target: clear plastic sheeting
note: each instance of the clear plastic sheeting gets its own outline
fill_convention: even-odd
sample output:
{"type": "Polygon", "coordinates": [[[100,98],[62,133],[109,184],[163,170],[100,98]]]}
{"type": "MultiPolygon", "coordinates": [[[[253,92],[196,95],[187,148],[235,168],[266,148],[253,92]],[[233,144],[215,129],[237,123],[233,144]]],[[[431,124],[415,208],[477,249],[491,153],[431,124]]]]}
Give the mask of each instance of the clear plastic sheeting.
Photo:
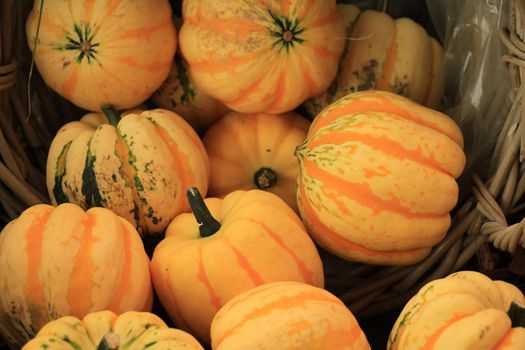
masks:
{"type": "Polygon", "coordinates": [[[475,172],[483,177],[489,168],[491,155],[503,123],[508,113],[514,95],[507,65],[502,61],[502,57],[506,52],[500,38],[500,31],[506,27],[508,7],[510,0],[426,0],[430,15],[443,45],[445,54],[444,67],[443,111],[450,116],[460,125],[465,137],[465,149],[467,156],[467,165],[460,182],[460,187],[463,193],[470,193],[471,178],[475,172]]]}

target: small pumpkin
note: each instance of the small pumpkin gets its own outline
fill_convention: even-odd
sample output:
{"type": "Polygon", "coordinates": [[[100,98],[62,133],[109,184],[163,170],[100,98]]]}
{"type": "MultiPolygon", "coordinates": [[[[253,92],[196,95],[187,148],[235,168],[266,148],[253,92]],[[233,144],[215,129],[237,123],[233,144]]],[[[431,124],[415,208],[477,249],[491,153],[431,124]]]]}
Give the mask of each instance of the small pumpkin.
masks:
{"type": "Polygon", "coordinates": [[[347,45],[341,58],[338,74],[329,89],[323,94],[311,99],[304,104],[311,118],[315,116],[326,106],[349,93],[373,89],[393,92],[409,98],[420,104],[433,108],[438,108],[441,102],[443,49],[437,41],[428,35],[424,28],[411,19],[407,18],[394,19],[387,14],[379,11],[368,10],[361,13],[354,5],[340,4],[338,10],[346,22],[347,34],[351,39],[347,41],[347,45]]]}
{"type": "Polygon", "coordinates": [[[291,281],[269,283],[256,287],[237,296],[225,304],[214,317],[211,328],[212,350],[241,350],[248,349],[271,350],[366,350],[371,348],[364,333],[350,310],[335,296],[326,290],[302,283],[291,281]]]}
{"type": "Polygon", "coordinates": [[[209,95],[221,101],[233,110],[245,113],[282,113],[293,110],[308,98],[325,91],[335,76],[344,44],[344,28],[341,18],[336,14],[336,0],[257,1],[219,0],[206,1],[186,0],[183,4],[182,12],[184,21],[179,34],[180,48],[189,65],[195,84],[209,95]]]}
{"type": "Polygon", "coordinates": [[[418,262],[428,255],[433,246],[442,240],[451,224],[450,213],[458,199],[458,186],[455,179],[460,175],[465,165],[462,133],[456,123],[446,115],[419,105],[404,97],[388,92],[371,90],[348,95],[325,108],[312,123],[305,141],[295,152],[300,164],[297,193],[299,209],[305,225],[317,243],[336,255],[345,259],[372,264],[404,265],[418,262]]]}
{"type": "Polygon", "coordinates": [[[298,171],[298,164],[293,154],[295,147],[304,141],[310,124],[305,118],[294,112],[273,115],[264,113],[246,114],[231,112],[211,127],[204,136],[203,141],[210,160],[210,182],[208,196],[223,197],[229,193],[238,190],[260,189],[274,193],[284,200],[291,207],[297,211],[296,194],[296,182],[298,171]]]}
{"type": "Polygon", "coordinates": [[[153,289],[150,279],[149,261],[138,233],[129,222],[104,208],[93,208],[87,211],[74,204],[66,203],[55,207],[45,204],[36,205],[26,210],[3,229],[0,235],[0,334],[13,349],[20,349],[23,344],[33,338],[38,330],[51,320],[68,315],[82,318],[89,313],[106,309],[118,313],[132,310],[147,311],[151,310],[153,289]]]}
{"type": "Polygon", "coordinates": [[[155,104],[161,108],[172,110],[185,119],[199,134],[203,134],[207,129],[222,117],[230,111],[223,103],[207,95],[193,83],[187,64],[184,59],[177,54],[173,62],[168,78],[152,96],[151,99],[155,104]]]}
{"type": "Polygon", "coordinates": [[[215,314],[228,300],[249,289],[268,282],[289,280],[302,282],[319,287],[324,287],[322,262],[315,246],[297,215],[277,196],[268,192],[257,190],[232,192],[223,199],[209,198],[203,200],[196,188],[188,189],[188,196],[194,214],[184,213],[176,217],[167,228],[165,238],[155,248],[150,266],[154,286],[161,303],[176,325],[206,342],[210,341],[210,325],[215,314]]]}
{"type": "Polygon", "coordinates": [[[135,107],[147,99],[162,83],[167,77],[176,48],[176,30],[172,20],[172,11],[168,0],[130,1],[81,1],[67,2],[56,0],[34,1],[34,6],[27,19],[26,31],[29,48],[33,50],[33,58],[39,72],[47,85],[59,94],[78,106],[91,111],[100,111],[101,106],[109,104],[118,109],[127,109],[135,107]],[[38,39],[35,46],[37,31],[38,39]]]}
{"type": "Polygon", "coordinates": [[[40,330],[34,339],[23,346],[22,350],[40,350],[44,349],[53,350],[73,349],[92,350],[115,350],[119,349],[136,350],[150,349],[155,350],[205,350],[192,335],[183,331],[168,327],[163,320],[154,314],[147,312],[130,311],[117,315],[110,311],[99,311],[87,315],[82,319],[71,316],[66,316],[48,323],[40,330]]]}
{"type": "Polygon", "coordinates": [[[58,132],[51,145],[47,162],[47,188],[53,204],[68,202],[76,203],[84,208],[99,206],[109,208],[135,225],[143,235],[162,232],[167,226],[172,218],[184,211],[189,211],[189,207],[185,200],[184,190],[190,186],[195,186],[206,194],[209,178],[209,166],[207,154],[199,137],[187,122],[175,113],[167,110],[136,111],[125,114],[121,118],[111,109],[106,109],[110,119],[110,124],[102,114],[89,114],[80,120],[66,124],[58,132]]]}
{"type": "Polygon", "coordinates": [[[462,350],[474,349],[479,350],[516,350],[525,348],[525,309],[517,305],[525,305],[525,298],[523,294],[515,285],[502,281],[494,281],[481,273],[473,271],[461,271],[442,278],[429,282],[420,289],[405,305],[391,331],[387,346],[387,350],[395,350],[399,349],[408,350],[416,349],[443,350],[453,349],[462,350]]]}

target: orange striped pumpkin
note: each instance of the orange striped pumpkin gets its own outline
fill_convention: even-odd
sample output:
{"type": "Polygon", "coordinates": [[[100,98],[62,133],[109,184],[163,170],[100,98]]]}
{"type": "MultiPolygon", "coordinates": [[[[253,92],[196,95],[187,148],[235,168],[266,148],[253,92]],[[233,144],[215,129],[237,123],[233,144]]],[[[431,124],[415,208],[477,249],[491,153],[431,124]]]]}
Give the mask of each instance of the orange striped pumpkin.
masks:
{"type": "Polygon", "coordinates": [[[176,48],[176,30],[172,20],[172,11],[168,0],[131,1],[125,0],[71,1],[47,0],[34,2],[34,6],[27,20],[26,31],[29,48],[34,51],[33,56],[36,66],[47,85],[74,104],[91,111],[100,111],[101,106],[110,104],[119,109],[134,108],[148,98],[162,83],[167,77],[176,48]],[[35,39],[38,31],[38,40],[35,48],[35,39]]]}
{"type": "Polygon", "coordinates": [[[220,100],[233,110],[246,113],[264,112],[271,113],[282,113],[292,110],[308,98],[324,91],[335,76],[339,60],[344,44],[344,28],[341,18],[336,14],[336,0],[297,0],[289,1],[267,0],[263,1],[213,0],[209,1],[185,0],[183,4],[183,25],[179,34],[180,48],[189,65],[195,84],[200,87],[208,94],[220,100]]]}
{"type": "Polygon", "coordinates": [[[210,164],[210,184],[208,196],[222,197],[236,190],[260,189],[274,193],[284,200],[290,207],[297,211],[296,192],[296,182],[298,171],[298,165],[293,153],[295,147],[304,141],[310,122],[295,112],[273,115],[264,113],[246,114],[231,112],[211,127],[204,136],[203,141],[208,153],[210,164]]]}
{"type": "Polygon", "coordinates": [[[13,349],[20,349],[23,344],[33,338],[38,330],[49,321],[68,315],[82,318],[89,313],[108,309],[118,314],[128,310],[149,311],[152,305],[153,288],[150,280],[149,261],[139,235],[130,223],[105,208],[92,208],[86,212],[76,205],[67,203],[54,207],[43,204],[30,207],[3,229],[0,235],[0,334],[13,349]]]}
{"type": "Polygon", "coordinates": [[[374,89],[394,92],[431,108],[438,108],[441,102],[442,92],[442,72],[443,50],[440,44],[428,35],[424,28],[409,18],[402,18],[394,19],[387,14],[379,11],[368,10],[360,13],[356,6],[345,4],[338,4],[338,11],[343,16],[347,29],[347,35],[352,39],[347,41],[336,78],[326,92],[307,101],[305,106],[310,116],[314,117],[327,105],[352,92],[374,89]]]}
{"type": "Polygon", "coordinates": [[[214,317],[211,328],[212,350],[243,350],[247,349],[270,350],[366,350],[371,348],[364,333],[350,310],[336,297],[327,291],[307,284],[287,281],[269,283],[252,289],[237,296],[224,305],[214,317]]]}
{"type": "Polygon", "coordinates": [[[447,350],[451,349],[464,350],[518,350],[525,349],[525,298],[523,294],[515,285],[502,281],[494,281],[481,273],[473,271],[460,271],[443,278],[432,281],[423,286],[405,305],[393,327],[387,345],[387,350],[447,350]]]}
{"type": "Polygon", "coordinates": [[[147,349],[156,350],[204,350],[197,340],[191,335],[183,331],[168,327],[163,320],[156,315],[148,312],[141,312],[129,311],[119,315],[109,311],[101,311],[88,314],[82,320],[76,317],[66,316],[48,323],[39,331],[36,337],[24,346],[21,350],[40,350],[44,349],[53,350],[75,349],[82,350],[114,350],[124,348],[128,350],[142,350],[147,349]]]}
{"type": "Polygon", "coordinates": [[[187,122],[175,113],[167,110],[159,109],[148,111],[131,111],[123,114],[122,118],[114,114],[114,110],[109,109],[110,123],[102,113],[89,113],[79,121],[68,123],[59,130],[50,147],[47,163],[47,188],[53,204],[68,202],[75,203],[86,209],[95,206],[102,206],[110,209],[135,225],[143,235],[162,232],[168,225],[171,219],[183,211],[189,211],[189,207],[185,200],[184,192],[188,186],[196,186],[206,194],[209,178],[209,167],[207,154],[199,137],[187,122]]]}
{"type": "Polygon", "coordinates": [[[314,244],[297,215],[277,196],[268,192],[257,190],[232,192],[223,199],[208,198],[203,201],[196,189],[190,189],[187,193],[195,215],[185,213],[176,217],[168,227],[165,239],[158,244],[154,252],[150,266],[154,287],[163,306],[175,324],[206,342],[210,341],[210,325],[215,314],[228,300],[249,289],[268,282],[289,280],[302,282],[319,287],[324,287],[322,262],[314,244]]]}
{"type": "Polygon", "coordinates": [[[458,186],[455,180],[461,173],[465,164],[462,133],[453,120],[443,114],[419,105],[408,99],[392,93],[379,91],[366,91],[348,95],[324,109],[312,123],[306,140],[295,152],[301,166],[298,181],[298,204],[303,221],[316,242],[333,253],[345,259],[374,264],[411,264],[421,260],[428,255],[432,247],[442,240],[450,225],[450,211],[458,201],[458,186]]]}

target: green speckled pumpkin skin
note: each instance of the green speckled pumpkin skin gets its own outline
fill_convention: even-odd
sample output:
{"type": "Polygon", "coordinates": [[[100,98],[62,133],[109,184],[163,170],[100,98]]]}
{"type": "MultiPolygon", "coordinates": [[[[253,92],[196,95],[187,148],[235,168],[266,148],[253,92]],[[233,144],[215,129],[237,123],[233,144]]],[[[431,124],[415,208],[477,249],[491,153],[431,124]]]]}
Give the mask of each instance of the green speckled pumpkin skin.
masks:
{"type": "Polygon", "coordinates": [[[151,313],[130,311],[118,316],[109,310],[89,314],[81,320],[71,316],[62,317],[45,325],[39,332],[36,337],[25,345],[21,350],[61,350],[70,349],[83,350],[114,349],[106,344],[97,347],[108,333],[112,332],[117,343],[121,345],[120,349],[135,350],[167,350],[203,350],[203,348],[193,336],[181,330],[170,328],[157,316],[151,313]]]}
{"type": "Polygon", "coordinates": [[[79,121],[66,124],[59,130],[50,148],[47,164],[47,187],[53,205],[68,202],[77,204],[85,209],[96,206],[107,207],[136,226],[141,234],[149,234],[162,232],[174,216],[189,209],[183,193],[187,187],[196,186],[203,194],[207,192],[209,171],[208,158],[201,140],[188,123],[175,113],[167,110],[157,109],[151,111],[133,112],[123,116],[116,127],[107,123],[104,116],[100,114],[88,114],[79,121]]]}

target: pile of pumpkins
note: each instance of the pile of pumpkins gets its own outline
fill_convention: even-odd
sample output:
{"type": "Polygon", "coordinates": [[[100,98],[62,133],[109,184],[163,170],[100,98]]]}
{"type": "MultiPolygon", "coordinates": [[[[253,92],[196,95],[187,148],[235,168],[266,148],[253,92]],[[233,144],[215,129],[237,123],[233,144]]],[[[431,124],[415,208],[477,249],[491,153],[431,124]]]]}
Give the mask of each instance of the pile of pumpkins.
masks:
{"type": "MultiPolygon", "coordinates": [[[[420,26],[408,18],[393,19],[385,13],[336,4],[335,0],[183,0],[183,18],[174,20],[168,0],[36,1],[27,21],[27,37],[37,69],[50,89],[91,113],[60,128],[49,150],[46,178],[51,203],[32,206],[5,227],[0,235],[0,335],[14,349],[195,349],[234,350],[257,349],[371,349],[367,338],[349,309],[324,287],[323,264],[317,246],[345,260],[375,265],[410,265],[422,260],[445,235],[451,223],[450,212],[458,201],[457,179],[466,164],[461,129],[439,110],[443,48],[420,26]],[[177,330],[151,312],[154,292],[177,330]],[[152,235],[162,238],[149,257],[144,248],[143,239],[152,235]],[[144,108],[146,100],[159,108],[144,108]]],[[[524,309],[525,297],[515,286],[472,271],[462,271],[428,283],[406,305],[391,331],[387,349],[525,349],[524,309]]]]}

